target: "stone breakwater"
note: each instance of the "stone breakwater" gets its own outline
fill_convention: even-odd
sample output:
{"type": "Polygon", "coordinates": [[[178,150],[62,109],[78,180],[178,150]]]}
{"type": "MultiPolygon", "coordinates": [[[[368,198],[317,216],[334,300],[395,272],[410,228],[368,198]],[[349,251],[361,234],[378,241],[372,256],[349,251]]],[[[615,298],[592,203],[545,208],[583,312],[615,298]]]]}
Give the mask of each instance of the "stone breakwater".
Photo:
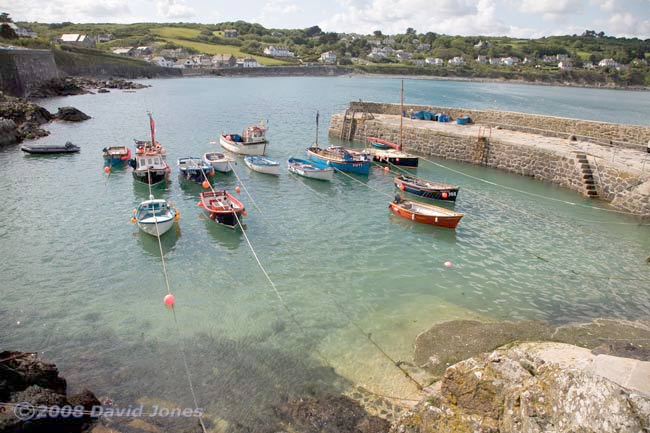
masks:
{"type": "MultiPolygon", "coordinates": [[[[403,118],[402,141],[404,150],[413,153],[492,167],[550,182],[570,189],[590,197],[596,197],[609,202],[618,209],[645,217],[650,217],[650,161],[642,146],[632,144],[641,137],[650,137],[650,127],[620,125],[621,131],[615,131],[614,124],[604,124],[601,129],[628,143],[626,147],[595,144],[595,140],[567,139],[525,131],[493,127],[479,123],[475,118],[472,125],[415,120],[403,118]],[[630,136],[626,135],[627,130],[633,131],[630,136]]],[[[399,111],[399,104],[362,103],[373,110],[357,113],[353,120],[344,120],[344,114],[336,114],[332,116],[329,127],[329,135],[339,137],[346,121],[345,137],[364,142],[367,136],[379,137],[397,143],[400,139],[400,115],[378,113],[380,106],[386,112],[399,111]]],[[[460,114],[471,114],[470,110],[456,110],[460,114]]]]}

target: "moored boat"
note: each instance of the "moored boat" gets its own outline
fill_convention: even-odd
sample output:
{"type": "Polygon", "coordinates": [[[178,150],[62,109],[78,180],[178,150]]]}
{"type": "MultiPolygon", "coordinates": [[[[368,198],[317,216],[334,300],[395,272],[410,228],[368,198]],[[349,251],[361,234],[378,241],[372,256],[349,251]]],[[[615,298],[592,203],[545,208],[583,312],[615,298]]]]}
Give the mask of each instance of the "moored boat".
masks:
{"type": "Polygon", "coordinates": [[[279,176],[279,163],[275,161],[265,157],[259,156],[246,156],[244,159],[245,164],[251,169],[261,173],[274,175],[279,176]]]}
{"type": "Polygon", "coordinates": [[[329,181],[333,180],[334,169],[318,162],[295,158],[288,158],[288,171],[304,177],[320,180],[329,181]]]}
{"type": "Polygon", "coordinates": [[[161,236],[165,233],[170,230],[173,225],[180,217],[180,212],[175,208],[171,202],[163,199],[154,199],[153,195],[150,195],[148,200],[142,202],[134,211],[134,215],[132,221],[137,224],[140,229],[146,233],[153,236],[161,236]]]}
{"type": "Polygon", "coordinates": [[[395,186],[401,190],[412,194],[431,199],[452,201],[456,201],[458,194],[459,188],[458,186],[431,181],[415,177],[401,175],[394,178],[395,186]]]}
{"type": "Polygon", "coordinates": [[[210,219],[220,224],[233,228],[237,226],[246,212],[242,203],[225,190],[206,191],[200,194],[200,200],[199,204],[210,219]]]}
{"type": "Polygon", "coordinates": [[[66,142],[65,145],[33,145],[27,144],[22,146],[21,149],[22,151],[33,154],[45,154],[68,153],[75,153],[80,151],[80,147],[75,145],[70,142],[66,142]]]}
{"type": "Polygon", "coordinates": [[[235,161],[233,158],[220,152],[206,152],[203,156],[203,160],[210,165],[217,171],[225,173],[228,173],[232,171],[231,163],[235,161]]]}
{"type": "Polygon", "coordinates": [[[155,139],[155,127],[154,120],[151,113],[147,113],[150,119],[150,125],[151,141],[136,141],[136,149],[135,158],[128,161],[129,166],[133,168],[133,176],[135,180],[146,184],[155,185],[166,182],[169,176],[171,169],[165,161],[165,153],[160,144],[155,139]]]}
{"type": "Polygon", "coordinates": [[[398,166],[409,167],[413,168],[418,167],[419,159],[417,156],[411,155],[395,149],[386,149],[368,148],[363,151],[372,156],[374,162],[386,163],[398,166]]]}
{"type": "Polygon", "coordinates": [[[183,158],[179,158],[177,162],[181,175],[188,180],[200,183],[204,181],[208,176],[210,177],[214,175],[214,171],[213,167],[202,159],[197,157],[187,157],[183,158]]]}
{"type": "Polygon", "coordinates": [[[234,153],[244,155],[264,155],[268,144],[268,142],[265,137],[266,130],[263,126],[251,125],[241,135],[237,134],[222,134],[220,137],[220,143],[223,148],[234,153]]]}
{"type": "Polygon", "coordinates": [[[370,137],[370,135],[367,139],[371,145],[373,147],[377,149],[383,149],[381,150],[392,149],[401,150],[401,146],[398,144],[391,142],[390,141],[375,137],[370,137]]]}
{"type": "Polygon", "coordinates": [[[119,165],[124,163],[131,159],[131,150],[126,146],[110,146],[112,147],[107,147],[102,150],[102,155],[105,161],[105,165],[112,166],[119,165]]]}
{"type": "Polygon", "coordinates": [[[369,174],[370,163],[371,161],[369,156],[360,152],[352,151],[340,146],[330,146],[324,149],[314,145],[306,150],[310,160],[325,164],[341,171],[365,175],[369,174]]]}
{"type": "Polygon", "coordinates": [[[441,207],[416,201],[402,199],[399,196],[389,203],[389,209],[395,214],[403,218],[414,221],[419,223],[428,224],[440,227],[455,229],[464,214],[441,207]]]}

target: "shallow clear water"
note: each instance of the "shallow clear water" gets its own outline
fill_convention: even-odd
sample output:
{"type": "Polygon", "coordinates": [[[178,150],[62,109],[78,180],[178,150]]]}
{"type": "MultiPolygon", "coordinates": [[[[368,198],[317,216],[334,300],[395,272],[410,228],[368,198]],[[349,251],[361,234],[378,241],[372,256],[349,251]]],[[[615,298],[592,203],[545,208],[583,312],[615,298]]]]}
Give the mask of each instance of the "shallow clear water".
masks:
{"type": "MultiPolygon", "coordinates": [[[[126,406],[147,397],[189,406],[191,401],[180,349],[185,348],[199,403],[213,419],[225,419],[233,430],[272,425],[273,407],[286,396],[315,389],[339,391],[360,383],[371,389],[407,396],[412,391],[396,369],[367,342],[366,331],[395,358],[409,359],[415,335],[437,321],[453,318],[539,319],[562,323],[604,316],[631,319],[650,316],[650,268],[644,262],[650,251],[650,229],[632,217],[543,199],[486,184],[423,161],[416,175],[461,185],[460,197],[454,208],[466,214],[456,231],[417,225],[389,214],[387,203],[395,191],[390,176],[376,167],[367,178],[339,176],[329,185],[282,174],[278,179],[249,171],[240,159],[235,168],[260,210],[243,191],[240,196],[248,210],[246,233],[291,313],[287,311],[260,270],[242,234],[218,226],[201,216],[197,203],[201,187],[180,180],[174,166],[171,185],[156,192],[172,200],[182,213],[181,222],[162,241],[176,306],[177,327],[171,312],[163,308],[164,284],[158,243],[129,223],[132,209],[149,194],[145,187],[135,185],[128,168],[104,175],[100,150],[107,145],[127,144],[148,134],[147,110],[154,112],[158,137],[168,150],[168,162],[219,148],[213,142],[222,131],[239,132],[249,124],[269,120],[270,156],[284,162],[290,156],[298,156],[313,142],[315,110],[321,110],[321,143],[327,143],[326,125],[330,115],[343,109],[349,100],[394,101],[399,97],[399,80],[325,77],[151,80],[153,87],[133,93],[119,92],[44,100],[49,110],[71,104],[94,118],[79,124],[54,123],[46,126],[53,133],[41,143],[62,143],[69,140],[83,147],[80,154],[55,157],[27,156],[14,147],[0,150],[0,195],[5,203],[0,230],[0,347],[39,352],[58,364],[73,388],[83,385],[126,406]]],[[[406,102],[507,109],[630,123],[649,123],[650,93],[510,85],[407,80],[406,102]]],[[[578,204],[606,206],[559,187],[486,168],[444,161],[437,163],[506,186],[578,204]]],[[[218,175],[216,184],[231,190],[239,184],[235,176],[218,175]]]]}

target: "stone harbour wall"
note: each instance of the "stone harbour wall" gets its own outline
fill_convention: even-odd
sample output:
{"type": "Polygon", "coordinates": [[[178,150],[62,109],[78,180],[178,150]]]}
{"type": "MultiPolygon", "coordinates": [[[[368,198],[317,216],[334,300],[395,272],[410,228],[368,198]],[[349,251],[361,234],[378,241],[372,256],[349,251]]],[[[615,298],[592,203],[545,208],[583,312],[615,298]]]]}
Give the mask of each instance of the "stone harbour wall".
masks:
{"type": "Polygon", "coordinates": [[[48,50],[16,49],[0,49],[0,90],[14,96],[23,96],[43,82],[58,77],[59,75],[52,51],[48,50]]]}
{"type": "MultiPolygon", "coordinates": [[[[609,144],[634,148],[645,147],[650,141],[650,127],[584,120],[552,116],[495,110],[477,110],[461,108],[418,105],[404,105],[404,112],[425,110],[437,113],[448,113],[453,118],[468,114],[474,123],[497,126],[507,129],[547,136],[567,138],[574,134],[579,140],[603,144],[609,144]]],[[[350,108],[359,111],[366,111],[370,113],[399,115],[400,111],[400,105],[383,103],[358,101],[350,103],[350,108]]]]}
{"type": "MultiPolygon", "coordinates": [[[[412,126],[404,126],[403,131],[403,149],[407,152],[438,158],[483,165],[553,183],[583,194],[585,190],[579,165],[574,154],[504,141],[492,137],[486,146],[477,143],[476,137],[450,133],[412,126]]],[[[646,217],[650,217],[650,174],[641,175],[628,172],[608,165],[608,161],[589,157],[589,161],[593,169],[596,188],[600,198],[622,210],[646,217]]],[[[353,140],[365,141],[366,136],[380,136],[384,139],[394,142],[399,142],[399,127],[387,124],[376,119],[356,119],[353,124],[353,140]]],[[[334,114],[331,119],[328,133],[333,137],[339,137],[343,121],[343,114],[334,114]]]]}

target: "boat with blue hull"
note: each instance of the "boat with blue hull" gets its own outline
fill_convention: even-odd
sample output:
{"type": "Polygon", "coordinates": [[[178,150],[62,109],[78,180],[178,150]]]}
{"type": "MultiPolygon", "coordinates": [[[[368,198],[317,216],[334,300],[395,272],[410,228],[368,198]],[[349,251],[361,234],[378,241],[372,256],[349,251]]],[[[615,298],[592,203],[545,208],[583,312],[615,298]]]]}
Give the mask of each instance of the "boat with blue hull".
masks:
{"type": "Polygon", "coordinates": [[[298,158],[289,158],[287,162],[289,172],[308,178],[326,181],[331,181],[333,178],[334,169],[323,164],[298,158]]]}
{"type": "Polygon", "coordinates": [[[458,186],[446,184],[409,176],[402,175],[394,178],[395,187],[403,191],[426,198],[438,200],[452,201],[456,201],[458,194],[459,188],[458,186]]]}
{"type": "Polygon", "coordinates": [[[113,146],[111,147],[107,147],[102,150],[102,154],[105,162],[105,165],[110,167],[115,166],[119,166],[124,164],[131,159],[131,150],[126,146],[113,146]]]}
{"type": "Polygon", "coordinates": [[[324,149],[316,146],[306,149],[309,159],[316,162],[324,164],[340,171],[345,172],[365,175],[369,174],[371,162],[371,158],[366,154],[360,152],[352,151],[341,146],[330,146],[324,149]]]}
{"type": "Polygon", "coordinates": [[[178,163],[179,171],[184,178],[191,181],[199,183],[203,182],[208,176],[210,177],[214,175],[214,170],[212,166],[200,158],[194,157],[187,157],[185,158],[179,158],[178,163]]]}

